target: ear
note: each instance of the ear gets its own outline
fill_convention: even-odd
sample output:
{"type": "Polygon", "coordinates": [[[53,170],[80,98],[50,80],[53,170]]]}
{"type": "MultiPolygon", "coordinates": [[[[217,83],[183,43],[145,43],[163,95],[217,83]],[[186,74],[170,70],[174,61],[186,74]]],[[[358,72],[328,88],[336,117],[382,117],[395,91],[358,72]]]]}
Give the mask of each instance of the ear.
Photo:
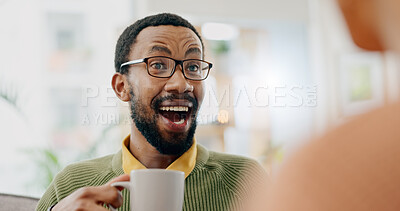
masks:
{"type": "Polygon", "coordinates": [[[378,22],[379,16],[377,15],[376,6],[373,1],[357,0],[338,0],[339,5],[341,9],[345,19],[354,42],[358,46],[366,50],[378,51],[382,51],[383,49],[380,37],[380,30],[378,22]]]}
{"type": "Polygon", "coordinates": [[[128,83],[127,79],[125,75],[119,73],[115,73],[112,78],[112,80],[111,84],[114,91],[119,99],[125,102],[131,101],[130,100],[130,87],[128,83]]]}

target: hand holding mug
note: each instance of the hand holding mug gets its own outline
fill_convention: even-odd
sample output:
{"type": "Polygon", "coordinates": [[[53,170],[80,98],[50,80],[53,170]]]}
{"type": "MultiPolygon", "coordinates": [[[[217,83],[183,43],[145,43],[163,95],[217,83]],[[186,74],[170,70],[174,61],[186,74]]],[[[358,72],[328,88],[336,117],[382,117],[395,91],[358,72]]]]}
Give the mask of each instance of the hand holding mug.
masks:
{"type": "Polygon", "coordinates": [[[129,175],[122,175],[113,179],[104,185],[100,186],[92,187],[84,187],[77,190],[70,195],[60,201],[57,205],[52,208],[52,211],[71,211],[78,210],[82,211],[87,210],[94,211],[92,210],[97,210],[108,211],[103,206],[103,204],[109,204],[114,207],[120,207],[123,202],[122,198],[119,192],[115,187],[111,186],[112,183],[124,181],[129,181],[129,175]]]}

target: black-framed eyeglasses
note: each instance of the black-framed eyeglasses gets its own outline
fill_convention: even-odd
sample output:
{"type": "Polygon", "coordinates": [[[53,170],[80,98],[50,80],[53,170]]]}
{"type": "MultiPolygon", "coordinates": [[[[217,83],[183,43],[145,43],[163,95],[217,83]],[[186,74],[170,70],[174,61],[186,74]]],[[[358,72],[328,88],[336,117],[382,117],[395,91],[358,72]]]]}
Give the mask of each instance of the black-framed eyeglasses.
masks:
{"type": "Polygon", "coordinates": [[[120,73],[123,67],[144,62],[146,64],[146,68],[149,75],[158,78],[167,78],[171,77],[174,73],[177,65],[181,65],[183,74],[186,79],[198,81],[205,80],[208,76],[209,72],[212,67],[212,63],[202,60],[196,59],[176,60],[172,58],[161,56],[153,56],[155,57],[150,57],[142,59],[134,60],[123,63],[120,67],[120,73]]]}

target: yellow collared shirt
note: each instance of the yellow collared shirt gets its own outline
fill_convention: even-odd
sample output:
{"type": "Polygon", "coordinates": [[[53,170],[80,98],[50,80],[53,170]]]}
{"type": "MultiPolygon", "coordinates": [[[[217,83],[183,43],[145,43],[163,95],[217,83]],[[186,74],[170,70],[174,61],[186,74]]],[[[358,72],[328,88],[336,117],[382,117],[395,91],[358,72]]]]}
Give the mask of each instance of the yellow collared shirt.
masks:
{"type": "MultiPolygon", "coordinates": [[[[197,151],[197,146],[196,141],[194,138],[192,146],[183,154],[165,169],[172,170],[176,170],[181,171],[185,173],[185,178],[191,173],[194,168],[196,163],[197,151]]],[[[130,135],[129,135],[123,140],[122,147],[122,168],[123,166],[124,173],[129,174],[132,170],[143,169],[148,169],[134,157],[128,149],[129,144],[130,140],[130,135]]]]}

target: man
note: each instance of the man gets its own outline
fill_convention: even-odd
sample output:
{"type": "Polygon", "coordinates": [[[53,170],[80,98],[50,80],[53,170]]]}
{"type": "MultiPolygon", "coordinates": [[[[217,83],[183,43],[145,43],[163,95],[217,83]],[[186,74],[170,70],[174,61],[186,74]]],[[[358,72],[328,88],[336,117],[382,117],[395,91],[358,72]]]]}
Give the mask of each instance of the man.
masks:
{"type": "Polygon", "coordinates": [[[235,210],[240,208],[239,194],[249,194],[252,180],[248,178],[263,174],[263,170],[258,163],[247,158],[209,151],[195,142],[194,136],[196,125],[196,117],[204,96],[203,81],[209,74],[212,64],[204,60],[204,47],[200,36],[194,27],[186,20],[176,15],[170,14],[159,14],[139,20],[125,30],[121,35],[117,43],[115,55],[115,64],[116,72],[112,79],[112,86],[118,98],[130,105],[133,122],[130,135],[123,141],[122,150],[116,154],[97,159],[70,165],[58,174],[38,204],[37,210],[105,210],[104,204],[108,204],[126,211],[130,210],[128,191],[123,190],[121,199],[116,188],[109,185],[113,182],[130,180],[128,174],[131,170],[149,168],[163,168],[183,171],[185,175],[185,193],[183,210],[235,210]]]}
{"type": "MultiPolygon", "coordinates": [[[[400,209],[400,101],[390,104],[363,115],[344,125],[328,133],[320,139],[308,144],[292,156],[282,168],[271,188],[270,194],[266,203],[259,203],[261,210],[288,211],[301,211],[322,210],[327,211],[374,210],[387,211],[400,209]]],[[[396,0],[338,0],[347,22],[354,41],[358,46],[366,50],[381,51],[391,50],[400,54],[400,1],[396,0]]]]}

